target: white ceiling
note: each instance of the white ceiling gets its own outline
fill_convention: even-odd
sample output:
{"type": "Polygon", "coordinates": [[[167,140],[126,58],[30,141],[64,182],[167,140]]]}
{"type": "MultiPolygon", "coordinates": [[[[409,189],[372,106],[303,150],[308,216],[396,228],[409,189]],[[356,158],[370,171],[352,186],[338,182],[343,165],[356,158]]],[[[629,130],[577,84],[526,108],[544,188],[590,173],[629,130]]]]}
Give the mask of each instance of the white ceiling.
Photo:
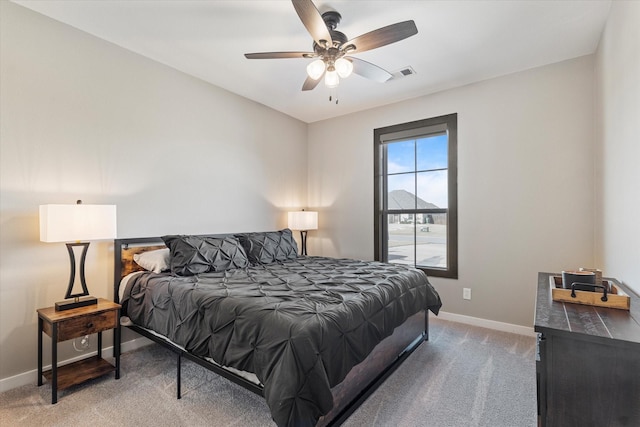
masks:
{"type": "Polygon", "coordinates": [[[142,55],[309,123],[503,75],[592,53],[596,50],[609,11],[611,0],[567,1],[563,0],[455,1],[418,1],[315,0],[320,13],[330,8],[339,11],[343,19],[337,29],[352,38],[383,26],[410,19],[415,21],[419,34],[402,41],[373,50],[353,55],[393,72],[410,65],[417,74],[380,84],[355,75],[341,81],[337,91],[339,105],[329,102],[329,91],[322,83],[313,91],[301,92],[309,60],[299,59],[247,60],[243,53],[270,51],[312,51],[312,39],[299,19],[290,1],[246,0],[239,1],[207,0],[13,0],[19,4],[142,55]]]}

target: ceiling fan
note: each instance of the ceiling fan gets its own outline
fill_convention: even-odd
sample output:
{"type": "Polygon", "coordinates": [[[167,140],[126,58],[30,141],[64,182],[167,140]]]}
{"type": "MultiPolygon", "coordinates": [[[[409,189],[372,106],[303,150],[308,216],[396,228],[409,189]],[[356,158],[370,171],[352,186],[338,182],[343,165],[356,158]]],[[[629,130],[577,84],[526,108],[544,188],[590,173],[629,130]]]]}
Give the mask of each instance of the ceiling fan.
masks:
{"type": "Polygon", "coordinates": [[[378,66],[350,55],[394,43],[414,35],[418,32],[414,20],[409,20],[386,26],[351,39],[347,38],[345,34],[336,30],[342,16],[336,11],[328,11],[321,14],[311,0],[292,0],[293,5],[300,19],[314,40],[312,52],[274,52],[248,53],[244,56],[249,59],[271,59],[294,58],[316,59],[307,66],[307,77],[302,87],[303,92],[316,88],[323,75],[326,87],[333,88],[339,85],[339,78],[346,78],[353,72],[366,78],[379,82],[385,82],[391,78],[392,74],[378,66]]]}

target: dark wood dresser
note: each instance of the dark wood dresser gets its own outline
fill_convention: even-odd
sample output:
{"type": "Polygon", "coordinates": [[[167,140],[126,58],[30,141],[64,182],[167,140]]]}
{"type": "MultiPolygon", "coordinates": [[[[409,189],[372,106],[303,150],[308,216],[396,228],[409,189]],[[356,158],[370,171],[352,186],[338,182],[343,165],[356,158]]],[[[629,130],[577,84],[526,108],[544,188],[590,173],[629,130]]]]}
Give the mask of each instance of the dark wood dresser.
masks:
{"type": "Polygon", "coordinates": [[[539,425],[548,427],[593,426],[640,426],[640,297],[614,279],[609,279],[631,297],[631,311],[552,301],[549,278],[554,273],[539,273],[535,317],[535,330],[538,334],[538,352],[536,364],[539,425]]]}

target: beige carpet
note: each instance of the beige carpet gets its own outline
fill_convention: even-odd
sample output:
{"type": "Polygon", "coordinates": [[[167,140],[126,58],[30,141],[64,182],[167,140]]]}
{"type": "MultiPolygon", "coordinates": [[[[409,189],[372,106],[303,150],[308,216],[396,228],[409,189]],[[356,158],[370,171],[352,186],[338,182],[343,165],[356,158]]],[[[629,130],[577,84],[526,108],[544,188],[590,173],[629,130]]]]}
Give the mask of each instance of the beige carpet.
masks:
{"type": "MultiPolygon", "coordinates": [[[[535,339],[431,318],[430,341],[422,344],[405,362],[347,421],[343,426],[403,426],[466,427],[470,426],[505,427],[536,426],[535,353],[535,339]]],[[[183,360],[182,379],[183,398],[175,399],[175,356],[155,344],[122,355],[122,377],[117,381],[110,375],[61,392],[57,405],[50,405],[50,388],[46,382],[43,386],[27,385],[0,394],[0,426],[6,426],[228,426],[273,426],[266,403],[262,398],[188,361],[183,360]]]]}

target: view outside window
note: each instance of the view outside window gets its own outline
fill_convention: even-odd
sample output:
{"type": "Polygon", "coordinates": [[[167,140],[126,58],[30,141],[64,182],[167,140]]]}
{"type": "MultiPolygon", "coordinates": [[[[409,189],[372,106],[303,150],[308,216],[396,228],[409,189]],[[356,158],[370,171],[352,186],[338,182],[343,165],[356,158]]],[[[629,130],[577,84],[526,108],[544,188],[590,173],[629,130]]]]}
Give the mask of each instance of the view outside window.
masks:
{"type": "Polygon", "coordinates": [[[375,183],[376,221],[375,225],[376,258],[386,262],[404,264],[423,269],[430,275],[457,278],[457,189],[456,185],[457,115],[453,114],[431,119],[375,130],[375,183]]]}
{"type": "Polygon", "coordinates": [[[406,264],[423,267],[447,268],[447,220],[446,213],[440,212],[448,207],[448,193],[447,158],[448,146],[446,133],[442,133],[404,141],[386,143],[387,161],[387,176],[388,262],[406,264]]]}

